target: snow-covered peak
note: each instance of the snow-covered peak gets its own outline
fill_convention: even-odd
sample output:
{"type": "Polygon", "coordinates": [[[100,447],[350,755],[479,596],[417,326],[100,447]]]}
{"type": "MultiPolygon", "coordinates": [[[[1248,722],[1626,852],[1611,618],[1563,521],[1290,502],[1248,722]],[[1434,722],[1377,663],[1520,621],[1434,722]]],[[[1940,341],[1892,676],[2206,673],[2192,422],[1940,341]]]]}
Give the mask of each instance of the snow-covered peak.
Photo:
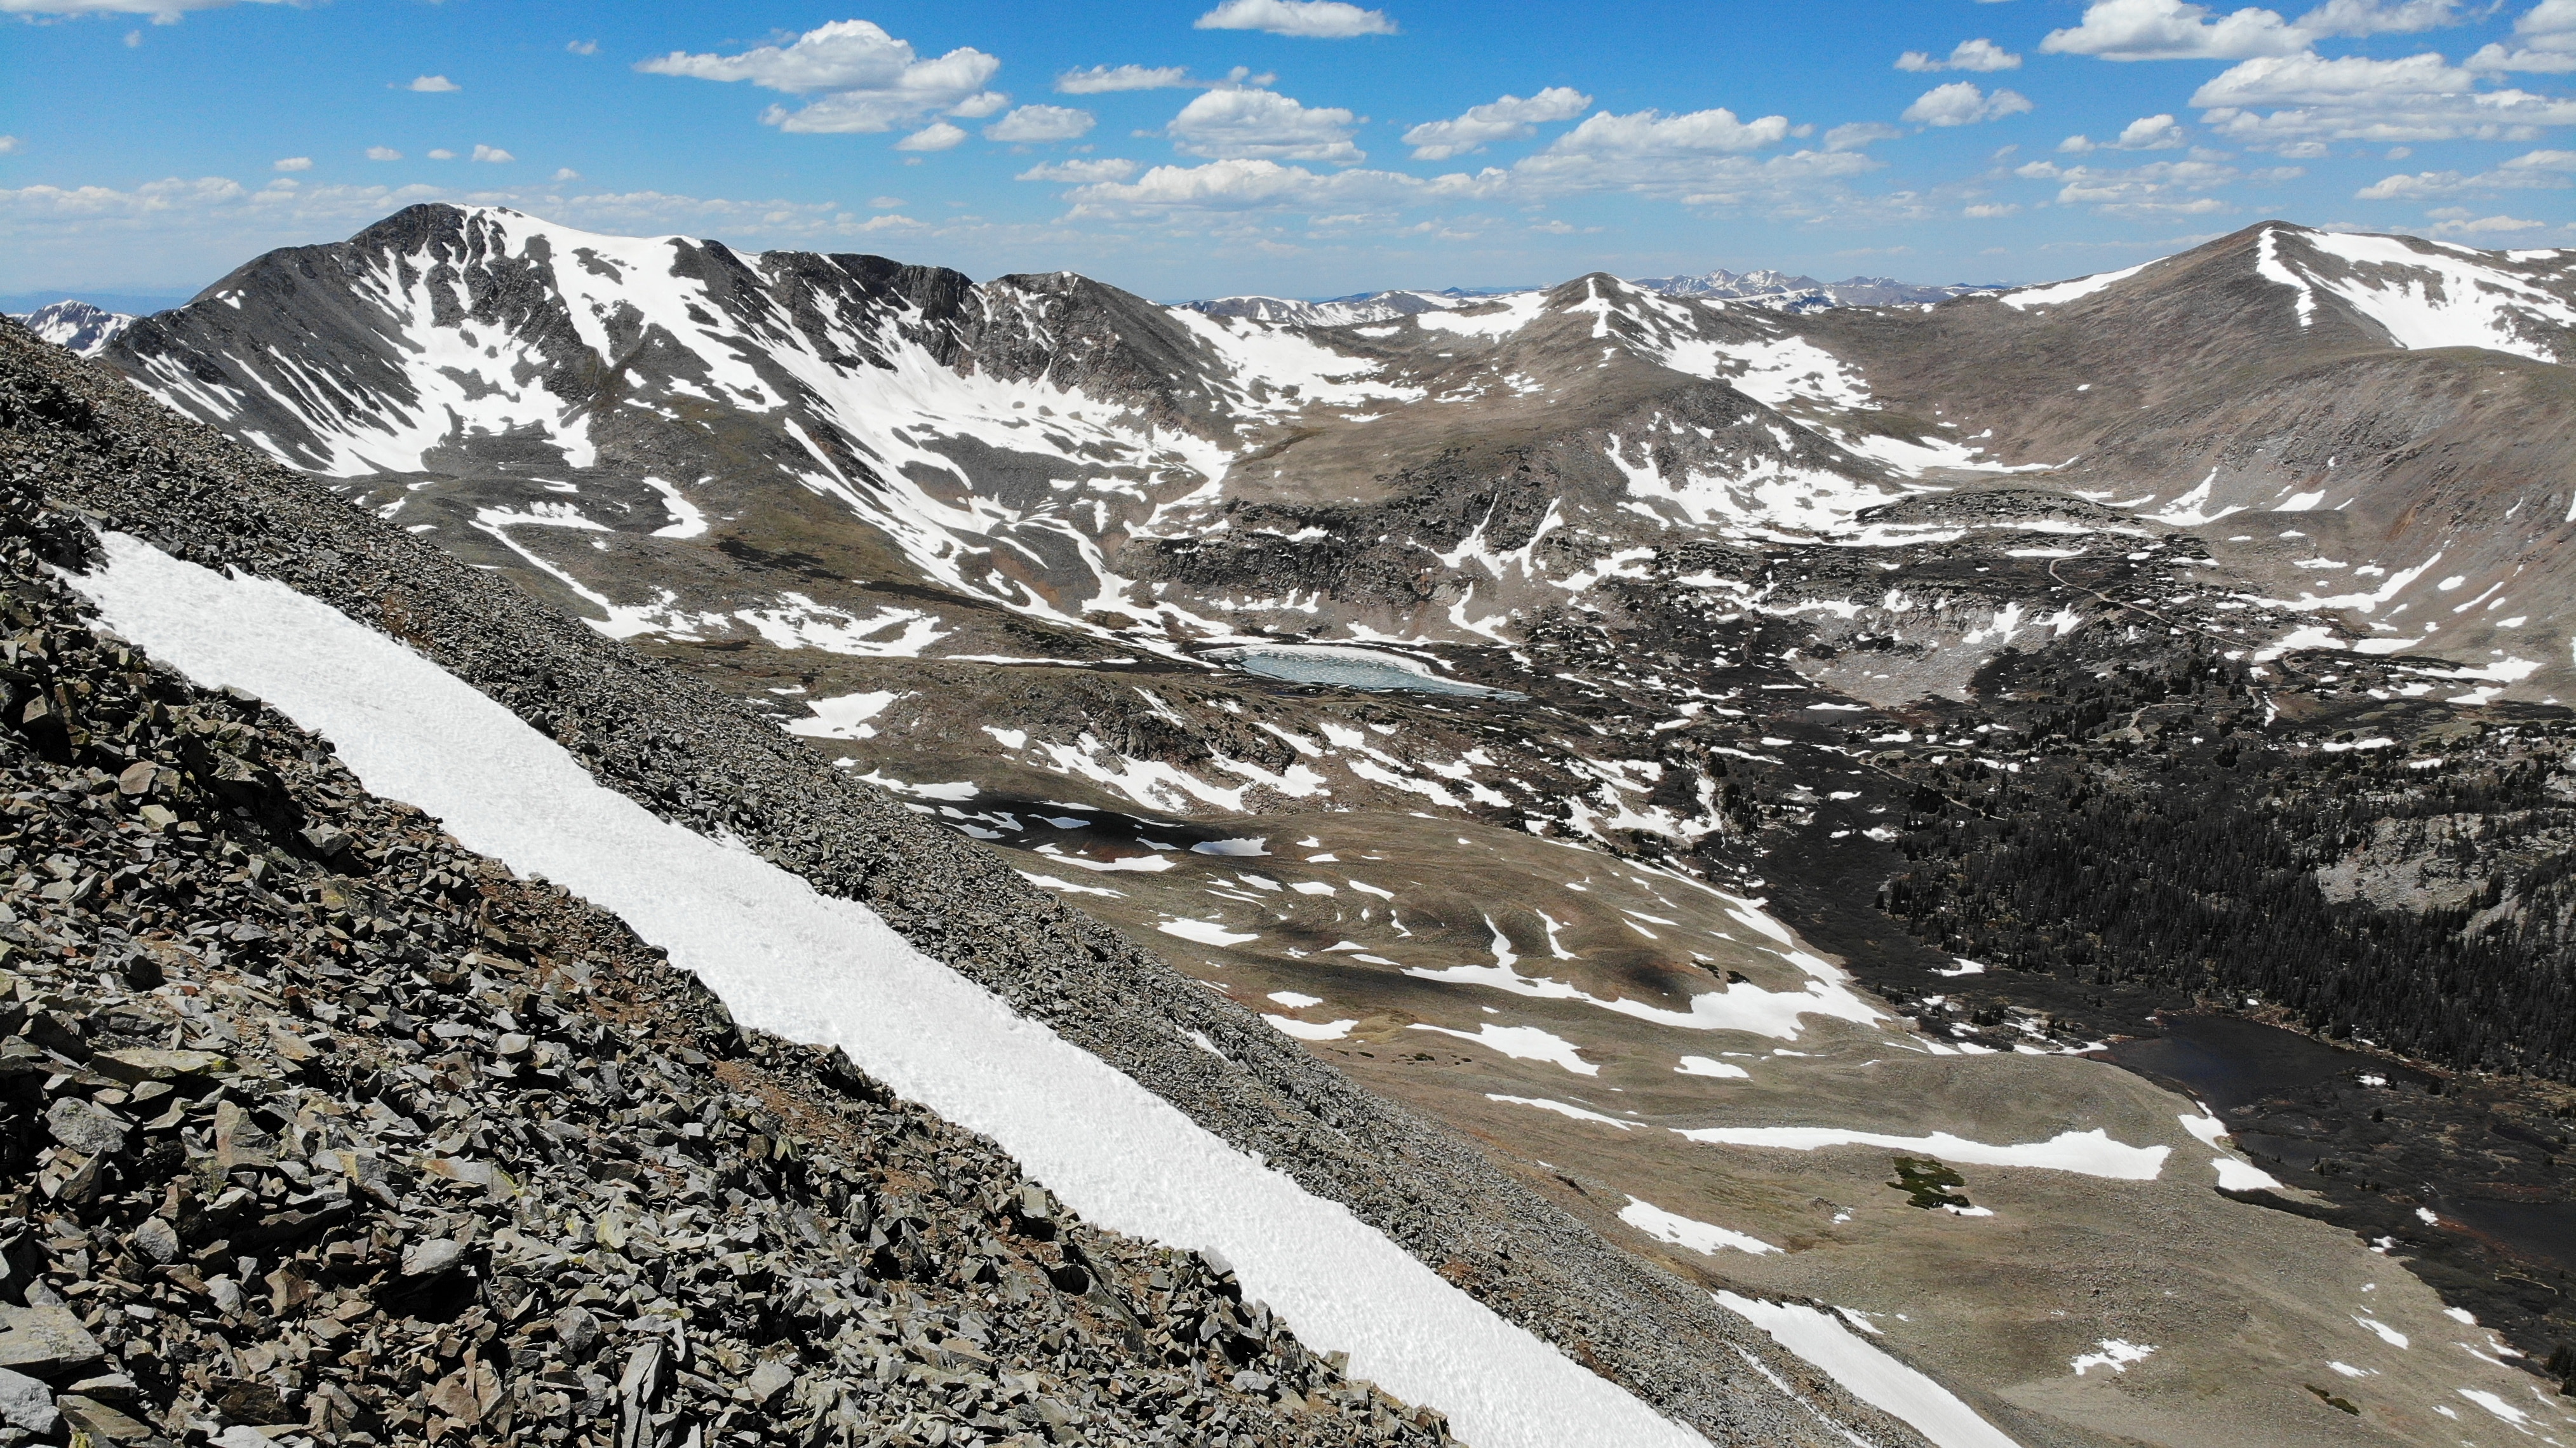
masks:
{"type": "Polygon", "coordinates": [[[2417,350],[2470,346],[2554,364],[2576,358],[2576,252],[2553,250],[2489,251],[2420,237],[2327,231],[2269,221],[2205,249],[2065,281],[2016,288],[2000,294],[2003,305],[2020,311],[2040,311],[2127,292],[2133,283],[2153,289],[2170,268],[2216,252],[2251,259],[2253,276],[2286,290],[2297,332],[2310,333],[2329,315],[2338,329],[2358,325],[2398,348],[2417,350]]]}
{"type": "Polygon", "coordinates": [[[1634,279],[1638,285],[1669,295],[1699,297],[1741,298],[1819,289],[1825,284],[1809,276],[1788,274],[1774,269],[1761,269],[1742,273],[1714,269],[1705,273],[1634,279]]]}
{"type": "Polygon", "coordinates": [[[131,315],[112,312],[72,298],[46,305],[21,318],[30,331],[44,341],[61,346],[80,356],[92,356],[110,343],[136,319],[131,315]]]}
{"type": "Polygon", "coordinates": [[[2338,302],[2400,347],[2411,350],[2459,347],[2481,348],[2554,364],[2576,359],[2576,256],[2566,252],[2497,252],[2406,236],[2327,232],[2278,224],[2265,227],[2258,241],[2264,279],[2295,290],[2301,326],[2311,326],[2319,305],[2338,302]]]}

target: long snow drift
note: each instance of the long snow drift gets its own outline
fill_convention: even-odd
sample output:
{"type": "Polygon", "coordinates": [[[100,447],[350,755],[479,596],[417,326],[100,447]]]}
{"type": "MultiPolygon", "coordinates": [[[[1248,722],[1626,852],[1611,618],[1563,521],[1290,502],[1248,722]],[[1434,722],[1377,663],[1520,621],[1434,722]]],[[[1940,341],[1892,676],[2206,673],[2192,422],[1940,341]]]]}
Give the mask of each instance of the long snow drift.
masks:
{"type": "Polygon", "coordinates": [[[2014,1440],[1992,1426],[1946,1388],[1854,1334],[1835,1316],[1811,1305],[1751,1300],[1728,1290],[1712,1294],[1723,1305],[1749,1318],[1785,1347],[1824,1370],[1860,1398],[1909,1423],[1940,1448],[2019,1448],[2014,1440]]]}
{"type": "Polygon", "coordinates": [[[909,945],[863,905],[819,894],[805,879],[658,817],[596,782],[569,754],[492,700],[395,641],[274,580],[223,576],[111,534],[106,567],[67,581],[97,603],[102,623],[207,687],[240,686],[327,738],[371,791],[430,811],[467,847],[558,883],[613,913],[715,989],[743,1023],[812,1044],[837,1044],[893,1090],[997,1141],[1048,1187],[1096,1224],[1170,1244],[1215,1250],[1316,1349],[1348,1351],[1352,1373],[1447,1413],[1456,1432],[1479,1448],[1703,1444],[1702,1440],[1457,1290],[1338,1204],[1323,1202],[1198,1126],[1167,1102],[909,945]]]}

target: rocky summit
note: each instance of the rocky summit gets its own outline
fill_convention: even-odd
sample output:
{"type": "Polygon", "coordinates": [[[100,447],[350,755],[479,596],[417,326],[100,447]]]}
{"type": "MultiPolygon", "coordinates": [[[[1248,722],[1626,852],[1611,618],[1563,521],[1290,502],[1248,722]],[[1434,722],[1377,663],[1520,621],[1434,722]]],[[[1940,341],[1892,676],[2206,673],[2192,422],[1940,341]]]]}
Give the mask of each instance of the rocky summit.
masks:
{"type": "Polygon", "coordinates": [[[1163,306],[1067,272],[985,278],[890,259],[591,234],[501,208],[432,206],[254,260],[81,360],[18,331],[2,336],[24,629],[7,726],[22,759],[17,1028],[12,1127],[30,1165],[10,1271],[30,1434],[112,1409],[144,1436],[609,1433],[628,1441],[1297,1441],[1452,1433],[1469,1442],[2440,1445],[2576,1427],[2561,1386],[2576,1369],[2576,894],[2567,438],[2576,259],[2264,223],[2125,270],[2010,290],[1749,273],[1163,306]],[[504,710],[513,764],[618,800],[854,914],[830,975],[789,951],[754,967],[656,910],[737,908],[704,880],[536,869],[500,786],[416,728],[409,776],[372,751],[406,707],[454,720],[504,710]],[[949,1052],[1033,1082],[1056,1045],[1088,1065],[1077,1108],[1017,1117],[897,1048],[991,1006],[1012,1024],[949,1052]],[[421,670],[371,704],[288,664],[352,627],[421,670]],[[237,620],[224,663],[137,578],[237,620]],[[1135,1106],[1203,1133],[1145,1153],[1135,1106]],[[257,1379],[286,1416],[222,1406],[257,1379]]]}

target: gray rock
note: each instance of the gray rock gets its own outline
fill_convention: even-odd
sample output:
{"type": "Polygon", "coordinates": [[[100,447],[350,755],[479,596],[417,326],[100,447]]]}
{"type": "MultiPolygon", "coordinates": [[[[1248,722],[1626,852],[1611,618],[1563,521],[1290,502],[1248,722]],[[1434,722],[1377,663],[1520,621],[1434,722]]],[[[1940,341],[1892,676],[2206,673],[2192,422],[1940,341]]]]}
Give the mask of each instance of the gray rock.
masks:
{"type": "Polygon", "coordinates": [[[0,1307],[0,1367],[41,1378],[61,1378],[105,1360],[106,1352],[73,1312],[63,1307],[0,1307]]]}
{"type": "Polygon", "coordinates": [[[181,1245],[178,1235],[168,1220],[157,1216],[146,1219],[132,1234],[132,1242],[137,1249],[156,1263],[169,1263],[178,1255],[181,1245]]]}
{"type": "Polygon", "coordinates": [[[564,1308],[553,1316],[552,1323],[558,1339],[568,1353],[576,1359],[586,1358],[602,1336],[602,1331],[596,1317],[576,1304],[564,1308]]]}
{"type": "Polygon", "coordinates": [[[653,1448],[653,1408],[668,1386],[667,1343],[656,1335],[638,1344],[630,1354],[617,1388],[619,1415],[616,1448],[653,1448]]]}
{"type": "Polygon", "coordinates": [[[796,1374],[792,1368],[777,1359],[766,1359],[754,1368],[746,1381],[746,1386],[756,1404],[766,1408],[795,1383],[796,1374]]]}
{"type": "Polygon", "coordinates": [[[148,1424],[114,1407],[90,1398],[66,1394],[56,1399],[56,1406],[73,1427],[87,1434],[91,1442],[138,1443],[154,1436],[154,1429],[148,1424]]]}
{"type": "Polygon", "coordinates": [[[432,1277],[451,1270],[465,1255],[465,1244],[451,1239],[430,1239],[407,1246],[401,1255],[401,1271],[403,1276],[417,1278],[432,1277]]]}
{"type": "Polygon", "coordinates": [[[50,1436],[60,1421],[52,1393],[40,1380],[0,1368],[0,1420],[9,1426],[42,1436],[50,1436]]]}
{"type": "Polygon", "coordinates": [[[139,1399],[139,1387],[131,1377],[120,1371],[76,1380],[65,1390],[69,1393],[119,1405],[130,1405],[139,1399]]]}
{"type": "Polygon", "coordinates": [[[67,1096],[56,1100],[46,1113],[47,1127],[56,1140],[76,1151],[90,1156],[111,1155],[123,1149],[127,1135],[127,1126],[113,1114],[83,1098],[67,1096]]]}

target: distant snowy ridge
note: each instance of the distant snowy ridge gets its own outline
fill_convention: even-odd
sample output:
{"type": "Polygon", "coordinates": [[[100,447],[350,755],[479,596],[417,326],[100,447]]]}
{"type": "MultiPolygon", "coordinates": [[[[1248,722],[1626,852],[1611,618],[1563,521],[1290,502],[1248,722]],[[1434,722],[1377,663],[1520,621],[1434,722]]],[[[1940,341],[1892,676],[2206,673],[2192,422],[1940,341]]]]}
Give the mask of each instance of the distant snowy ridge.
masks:
{"type": "Polygon", "coordinates": [[[1916,284],[1885,277],[1855,276],[1833,283],[1768,269],[1739,273],[1718,269],[1706,273],[1632,279],[1639,287],[1668,296],[1745,301],[1774,311],[1805,312],[1837,308],[1935,304],[1960,296],[1997,290],[1994,286],[1967,284],[1916,284]]]}
{"type": "MultiPolygon", "coordinates": [[[[1887,277],[1856,276],[1832,283],[1770,269],[1739,273],[1718,269],[1707,273],[1630,279],[1636,287],[1666,296],[1744,301],[1773,311],[1808,312],[1835,308],[1933,304],[1959,296],[2001,290],[1997,286],[1962,284],[1936,285],[1910,283],[1887,277]]],[[[1477,291],[1452,287],[1438,291],[1391,290],[1318,300],[1242,295],[1179,303],[1178,308],[1209,316],[1288,326],[1327,327],[1384,322],[1431,312],[1446,311],[1539,291],[1534,288],[1477,291]]]]}
{"type": "Polygon", "coordinates": [[[97,354],[134,322],[134,316],[112,312],[73,298],[50,303],[18,318],[39,338],[85,357],[97,354]]]}
{"type": "Polygon", "coordinates": [[[1474,291],[1452,288],[1437,292],[1413,291],[1381,291],[1313,301],[1254,295],[1231,296],[1179,304],[1180,308],[1208,316],[1296,326],[1336,326],[1387,321],[1428,312],[1448,310],[1519,293],[1507,291],[1474,291]]]}

